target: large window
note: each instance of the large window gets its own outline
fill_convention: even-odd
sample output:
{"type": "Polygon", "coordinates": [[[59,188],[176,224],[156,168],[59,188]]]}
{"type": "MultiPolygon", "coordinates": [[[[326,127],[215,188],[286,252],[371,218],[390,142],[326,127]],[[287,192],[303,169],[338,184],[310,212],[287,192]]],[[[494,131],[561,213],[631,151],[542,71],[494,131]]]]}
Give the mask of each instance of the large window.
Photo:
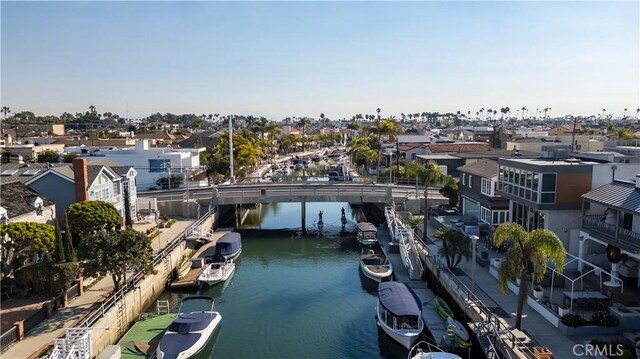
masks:
{"type": "Polygon", "coordinates": [[[520,204],[516,202],[512,202],[512,206],[511,215],[510,221],[521,225],[528,231],[536,229],[545,229],[545,220],[544,213],[537,211],[530,207],[520,204]]]}
{"type": "Polygon", "coordinates": [[[473,179],[472,175],[469,175],[468,181],[469,183],[469,188],[473,188],[473,179]]]}
{"type": "Polygon", "coordinates": [[[497,225],[508,221],[508,217],[509,211],[507,210],[494,210],[492,213],[492,224],[497,225]]]}
{"type": "Polygon", "coordinates": [[[170,159],[149,159],[149,172],[164,172],[168,170],[170,166],[170,159]]]}
{"type": "Polygon", "coordinates": [[[493,187],[492,182],[490,179],[482,178],[481,183],[481,193],[484,194],[488,196],[493,196],[493,187]]]}
{"type": "Polygon", "coordinates": [[[542,174],[526,170],[500,165],[499,170],[497,188],[502,191],[514,196],[536,203],[555,203],[556,181],[556,173],[546,173],[542,174]]]}

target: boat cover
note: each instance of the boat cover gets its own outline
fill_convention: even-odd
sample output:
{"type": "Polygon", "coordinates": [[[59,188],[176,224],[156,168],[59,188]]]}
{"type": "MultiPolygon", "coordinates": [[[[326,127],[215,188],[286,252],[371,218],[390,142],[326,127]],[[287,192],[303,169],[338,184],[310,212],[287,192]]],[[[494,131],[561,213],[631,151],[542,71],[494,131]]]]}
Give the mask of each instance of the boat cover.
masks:
{"type": "Polygon", "coordinates": [[[237,252],[241,249],[241,235],[236,232],[230,232],[223,235],[216,243],[216,255],[229,255],[233,254],[237,252]]]}
{"type": "Polygon", "coordinates": [[[360,222],[362,223],[358,223],[357,228],[358,226],[358,231],[365,232],[377,232],[377,228],[371,223],[367,222],[360,222]]]}
{"type": "Polygon", "coordinates": [[[378,287],[378,298],[385,308],[396,316],[421,316],[421,305],[416,299],[410,288],[403,283],[391,281],[389,282],[381,282],[378,287]]]}

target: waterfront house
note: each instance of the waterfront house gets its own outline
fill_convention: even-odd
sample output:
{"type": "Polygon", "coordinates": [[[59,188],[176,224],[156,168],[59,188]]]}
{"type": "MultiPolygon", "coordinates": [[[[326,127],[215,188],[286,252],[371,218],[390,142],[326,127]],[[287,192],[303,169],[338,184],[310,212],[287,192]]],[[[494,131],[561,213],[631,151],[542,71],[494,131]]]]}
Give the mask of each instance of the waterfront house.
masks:
{"type": "Polygon", "coordinates": [[[457,168],[460,172],[460,179],[458,184],[460,195],[460,206],[462,214],[471,216],[482,222],[495,227],[501,223],[509,221],[509,200],[499,195],[496,190],[498,177],[498,162],[490,160],[482,160],[457,168]]]}
{"type": "Polygon", "coordinates": [[[73,203],[88,200],[102,200],[113,204],[122,218],[125,218],[125,189],[129,190],[130,213],[134,219],[137,212],[136,206],[137,202],[136,180],[137,172],[132,166],[121,166],[87,165],[87,161],[83,158],[76,158],[71,166],[61,166],[50,168],[28,180],[26,184],[30,188],[52,199],[56,204],[57,213],[63,213],[73,203]]]}

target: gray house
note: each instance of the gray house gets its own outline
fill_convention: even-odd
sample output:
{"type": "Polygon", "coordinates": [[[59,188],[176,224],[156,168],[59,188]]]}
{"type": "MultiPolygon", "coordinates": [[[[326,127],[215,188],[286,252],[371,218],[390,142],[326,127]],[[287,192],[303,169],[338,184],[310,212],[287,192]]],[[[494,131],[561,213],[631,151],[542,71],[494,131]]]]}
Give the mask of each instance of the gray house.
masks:
{"type": "Polygon", "coordinates": [[[498,179],[498,162],[490,160],[483,160],[471,163],[458,168],[460,172],[459,190],[460,194],[460,205],[462,214],[469,215],[491,226],[496,226],[504,222],[509,221],[509,200],[503,197],[496,192],[496,188],[498,179]]]}
{"type": "Polygon", "coordinates": [[[27,186],[51,199],[56,205],[56,211],[61,219],[65,210],[73,203],[88,200],[101,200],[113,204],[123,218],[125,218],[125,203],[124,196],[127,188],[129,192],[130,213],[133,219],[136,213],[137,194],[135,188],[136,170],[129,166],[110,167],[102,165],[88,166],[86,159],[74,159],[73,166],[63,166],[51,168],[37,175],[26,182],[27,186]]]}

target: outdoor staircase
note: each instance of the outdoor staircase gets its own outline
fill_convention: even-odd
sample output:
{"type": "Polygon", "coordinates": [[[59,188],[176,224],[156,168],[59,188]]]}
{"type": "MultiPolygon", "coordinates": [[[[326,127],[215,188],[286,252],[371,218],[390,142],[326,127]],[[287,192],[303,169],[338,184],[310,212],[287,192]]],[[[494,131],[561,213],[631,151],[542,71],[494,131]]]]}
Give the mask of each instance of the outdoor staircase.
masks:
{"type": "Polygon", "coordinates": [[[158,300],[156,304],[156,311],[158,315],[167,314],[171,313],[170,312],[170,307],[169,300],[158,300]]]}

